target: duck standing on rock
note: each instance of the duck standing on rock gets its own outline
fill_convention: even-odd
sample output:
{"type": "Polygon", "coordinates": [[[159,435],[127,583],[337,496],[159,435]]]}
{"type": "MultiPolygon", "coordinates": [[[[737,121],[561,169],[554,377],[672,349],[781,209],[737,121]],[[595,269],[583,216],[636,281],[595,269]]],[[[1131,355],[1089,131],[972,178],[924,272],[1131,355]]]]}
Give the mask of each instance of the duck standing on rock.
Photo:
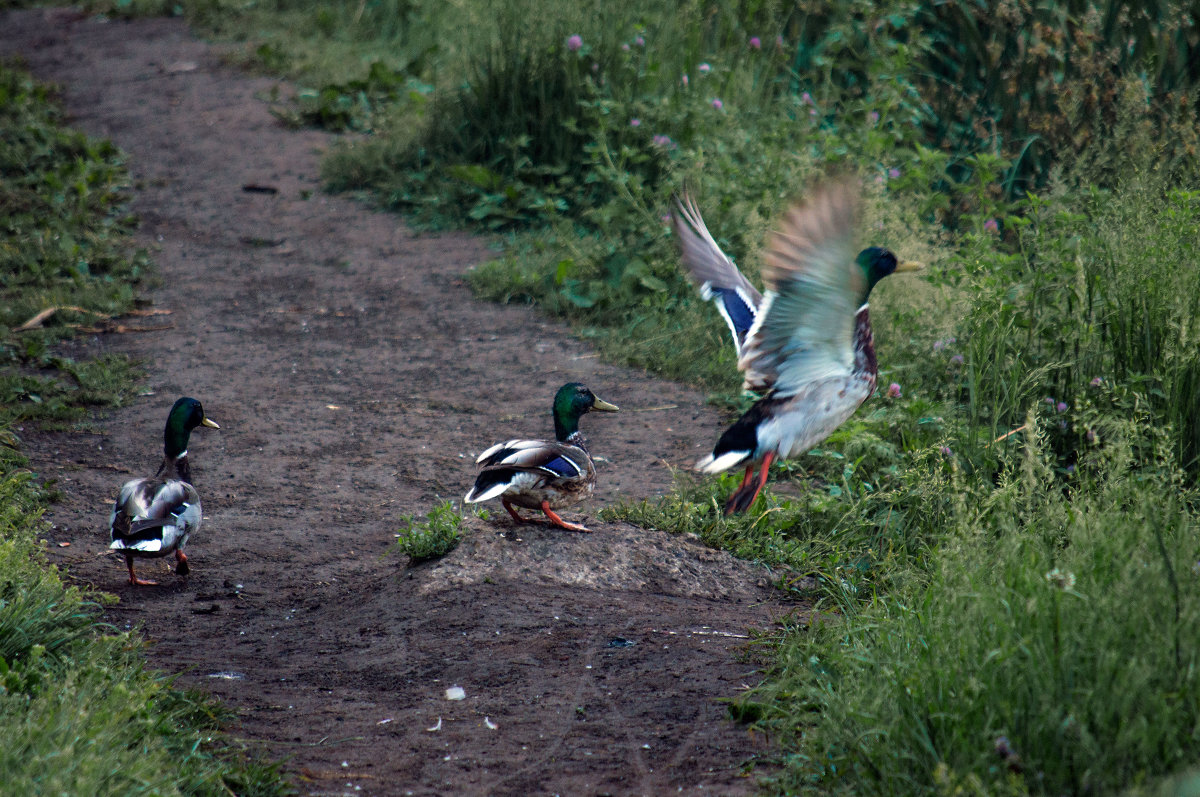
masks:
{"type": "Polygon", "coordinates": [[[511,517],[519,523],[530,522],[513,509],[513,505],[542,511],[555,526],[574,531],[590,531],[582,525],[564,521],[555,510],[575,505],[592,494],[596,479],[595,466],[578,425],[581,417],[591,411],[617,412],[618,407],[598,398],[586,387],[578,383],[567,383],[557,391],[552,407],[556,441],[514,439],[493,446],[482,453],[476,460],[482,467],[474,485],[463,499],[470,504],[498,497],[511,517]]]}
{"type": "Polygon", "coordinates": [[[705,299],[713,301],[731,329],[746,389],[764,395],[722,435],[711,454],[697,462],[695,468],[710,475],[745,465],[744,479],[725,505],[725,515],[748,510],[765,485],[771,463],[777,458],[792,458],[818,444],[844,423],[875,390],[878,372],[868,311],[868,297],[873,287],[887,275],[923,268],[918,262],[900,262],[890,250],[873,246],[854,255],[854,236],[860,217],[860,191],[856,180],[844,179],[820,185],[805,202],[792,205],[769,240],[764,267],[765,294],[760,295],[712,239],[694,203],[685,194],[672,217],[684,264],[705,299]]]}
{"type": "Polygon", "coordinates": [[[111,549],[121,551],[125,556],[131,585],[153,585],[158,582],[141,579],[135,575],[133,559],[162,557],[174,552],[177,562],[176,573],[186,576],[190,568],[183,550],[190,535],[198,529],[202,518],[200,499],[192,484],[187,448],[191,431],[201,425],[216,429],[221,427],[205,416],[200,402],[194,398],[184,397],[177,400],[170,411],[164,432],[164,459],[155,477],[130,480],[124,484],[113,506],[110,518],[111,549]]]}

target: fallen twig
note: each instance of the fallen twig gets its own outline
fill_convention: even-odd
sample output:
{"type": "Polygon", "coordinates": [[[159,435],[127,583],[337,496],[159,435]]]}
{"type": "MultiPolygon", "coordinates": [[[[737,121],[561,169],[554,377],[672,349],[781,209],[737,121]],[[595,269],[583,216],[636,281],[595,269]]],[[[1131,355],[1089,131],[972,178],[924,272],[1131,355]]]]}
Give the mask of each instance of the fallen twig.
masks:
{"type": "Polygon", "coordinates": [[[145,309],[136,309],[127,311],[124,315],[143,317],[148,316],[169,315],[173,313],[173,310],[162,308],[149,308],[145,309]]]}
{"type": "Polygon", "coordinates": [[[31,318],[13,330],[17,332],[27,331],[39,327],[48,319],[57,312],[67,310],[104,318],[110,318],[106,314],[76,306],[51,306],[40,311],[31,318]]]}
{"type": "Polygon", "coordinates": [[[993,444],[1000,442],[1015,434],[1025,430],[1027,426],[1026,424],[1022,424],[1022,425],[1000,436],[993,441],[993,444]]]}
{"type": "MultiPolygon", "coordinates": [[[[130,332],[157,331],[173,328],[173,325],[146,327],[131,327],[115,323],[115,316],[110,316],[104,313],[76,306],[51,306],[40,311],[18,327],[14,328],[13,332],[23,332],[41,327],[56,313],[62,311],[70,311],[88,315],[102,319],[99,326],[90,327],[79,324],[67,324],[72,328],[85,333],[112,332],[121,333],[130,332]]],[[[149,316],[168,315],[174,312],[166,309],[153,308],[141,310],[132,310],[122,315],[142,317],[149,316]]]]}
{"type": "Polygon", "coordinates": [[[636,413],[641,412],[661,411],[675,409],[679,406],[675,404],[667,404],[658,406],[639,408],[633,408],[626,411],[636,413]]]}
{"type": "Polygon", "coordinates": [[[89,469],[105,469],[127,474],[133,472],[130,468],[109,463],[90,463],[82,461],[76,463],[89,469]]]}
{"type": "Polygon", "coordinates": [[[75,324],[67,325],[77,331],[86,334],[110,333],[121,334],[135,332],[147,332],[167,330],[175,328],[173,324],[141,327],[132,327],[121,324],[117,324],[111,322],[100,326],[91,327],[75,324]]]}

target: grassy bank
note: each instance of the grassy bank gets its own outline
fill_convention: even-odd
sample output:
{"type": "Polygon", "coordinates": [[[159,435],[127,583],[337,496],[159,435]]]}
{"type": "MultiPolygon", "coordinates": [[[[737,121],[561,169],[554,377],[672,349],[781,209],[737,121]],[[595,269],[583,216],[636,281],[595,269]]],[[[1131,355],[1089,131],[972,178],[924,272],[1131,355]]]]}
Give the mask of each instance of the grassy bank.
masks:
{"type": "Polygon", "coordinates": [[[173,688],[170,678],[146,668],[138,633],[119,633],[102,620],[103,595],[68,585],[42,552],[43,511],[52,495],[25,467],[19,433],[41,427],[70,428],[87,418],[92,408],[118,406],[132,397],[140,379],[138,365],[118,356],[79,361],[63,355],[67,338],[131,309],[138,289],[151,274],[145,255],[132,251],[125,205],[126,172],[116,148],[65,128],[49,91],[14,64],[0,63],[0,378],[0,751],[0,768],[7,793],[19,794],[281,794],[289,792],[277,771],[222,734],[223,710],[203,694],[173,688]],[[20,329],[46,308],[61,308],[33,327],[20,329]]]}
{"type": "Polygon", "coordinates": [[[826,171],[853,171],[867,187],[866,238],[934,266],[923,280],[889,280],[871,298],[883,382],[899,386],[899,397],[876,396],[818,450],[778,467],[764,502],[743,518],[725,519],[718,510],[735,479],[682,479],[667,501],[608,510],[643,525],[684,532],[788,571],[784,588],[817,602],[823,622],[786,628],[762,645],[769,676],[734,709],[782,744],[784,769],[775,790],[885,794],[1043,794],[1171,791],[1199,760],[1195,615],[1200,366],[1195,267],[1200,229],[1197,129],[1200,10],[1192,5],[1085,0],[1035,4],[864,2],[712,4],[686,1],[653,10],[634,3],[462,2],[277,2],[267,6],[207,0],[182,4],[194,21],[219,35],[245,37],[244,62],[298,80],[305,89],[279,113],[295,123],[355,131],[324,165],[329,188],[359,191],[423,224],[469,226],[503,235],[505,253],[469,277],[481,297],[534,304],[569,321],[611,357],[704,386],[723,407],[744,406],[724,325],[683,280],[664,218],[671,194],[688,184],[720,245],[755,279],[763,236],[783,207],[826,171]]]}

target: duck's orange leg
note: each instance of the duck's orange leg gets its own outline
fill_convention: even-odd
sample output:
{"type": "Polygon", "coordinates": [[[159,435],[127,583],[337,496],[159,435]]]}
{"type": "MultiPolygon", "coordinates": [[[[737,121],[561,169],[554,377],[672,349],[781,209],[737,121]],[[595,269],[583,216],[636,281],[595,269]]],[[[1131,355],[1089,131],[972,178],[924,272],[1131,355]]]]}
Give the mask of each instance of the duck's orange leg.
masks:
{"type": "Polygon", "coordinates": [[[126,560],[129,574],[130,584],[134,586],[140,585],[145,586],[150,586],[157,585],[158,582],[150,580],[141,579],[136,577],[134,569],[134,557],[126,555],[126,560]]]}
{"type": "Polygon", "coordinates": [[[735,493],[745,489],[750,482],[754,473],[755,463],[752,463],[746,467],[745,473],[742,481],[738,489],[735,493]]]}
{"type": "Polygon", "coordinates": [[[754,502],[765,485],[769,475],[769,469],[776,455],[774,452],[768,452],[765,456],[759,472],[759,477],[757,485],[747,507],[754,502]]]}
{"type": "Polygon", "coordinates": [[[518,523],[525,523],[530,522],[529,519],[524,518],[518,513],[515,510],[509,501],[505,498],[501,498],[501,503],[510,516],[518,523]]]}
{"type": "Polygon", "coordinates": [[[541,505],[541,509],[553,524],[568,530],[583,532],[591,532],[588,528],[579,524],[570,523],[565,521],[550,508],[548,500],[544,500],[541,505]]]}
{"type": "Polygon", "coordinates": [[[186,555],[182,551],[177,549],[175,553],[177,564],[176,573],[181,576],[185,576],[189,573],[190,569],[186,555]]]}
{"type": "Polygon", "coordinates": [[[756,480],[751,480],[753,464],[747,468],[746,474],[739,488],[734,492],[725,505],[724,514],[728,515],[746,511],[754,502],[765,485],[769,474],[769,468],[775,456],[775,452],[769,452],[764,457],[756,480]]]}

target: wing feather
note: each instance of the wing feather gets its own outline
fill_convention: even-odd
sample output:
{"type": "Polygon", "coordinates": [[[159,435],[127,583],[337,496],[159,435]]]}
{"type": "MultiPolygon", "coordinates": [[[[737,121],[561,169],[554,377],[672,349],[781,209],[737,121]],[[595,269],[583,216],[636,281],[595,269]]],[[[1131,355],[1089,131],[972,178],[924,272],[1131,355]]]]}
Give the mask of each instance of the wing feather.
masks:
{"type": "Polygon", "coordinates": [[[733,262],[720,248],[709,232],[695,203],[689,195],[685,193],[676,198],[676,210],[672,214],[672,223],[681,251],[681,258],[692,281],[697,285],[702,298],[714,302],[730,329],[736,350],[741,354],[744,341],[757,316],[762,298],[760,293],[737,268],[733,262]]]}
{"type": "Polygon", "coordinates": [[[140,479],[127,482],[121,489],[110,516],[111,548],[135,550],[147,553],[173,550],[181,538],[193,531],[200,523],[201,509],[198,495],[192,485],[179,480],[140,479]]]}
{"type": "Polygon", "coordinates": [[[850,375],[854,363],[853,340],[857,302],[863,291],[865,276],[855,262],[854,237],[860,213],[859,189],[856,181],[844,180],[820,186],[805,203],[794,205],[784,216],[779,229],[771,236],[765,255],[764,275],[767,288],[756,322],[748,335],[738,364],[752,389],[773,388],[779,397],[788,397],[815,380],[850,375]]]}
{"type": "Polygon", "coordinates": [[[571,448],[544,440],[540,445],[509,449],[499,452],[486,465],[494,467],[508,467],[521,470],[536,470],[543,471],[550,475],[562,478],[573,478],[582,474],[584,469],[575,461],[578,455],[573,458],[571,448]]]}
{"type": "Polygon", "coordinates": [[[525,450],[532,449],[546,445],[545,441],[537,440],[513,439],[502,443],[496,444],[479,455],[476,461],[480,465],[488,466],[502,463],[508,458],[525,450]]]}
{"type": "Polygon", "coordinates": [[[581,478],[587,473],[586,453],[577,447],[551,441],[511,440],[501,446],[494,446],[475,482],[463,500],[471,503],[484,501],[502,494],[511,487],[536,489],[581,478]]]}
{"type": "Polygon", "coordinates": [[[194,488],[186,482],[175,480],[166,482],[155,494],[145,517],[159,519],[178,514],[178,511],[186,505],[199,503],[198,496],[194,488]]]}

